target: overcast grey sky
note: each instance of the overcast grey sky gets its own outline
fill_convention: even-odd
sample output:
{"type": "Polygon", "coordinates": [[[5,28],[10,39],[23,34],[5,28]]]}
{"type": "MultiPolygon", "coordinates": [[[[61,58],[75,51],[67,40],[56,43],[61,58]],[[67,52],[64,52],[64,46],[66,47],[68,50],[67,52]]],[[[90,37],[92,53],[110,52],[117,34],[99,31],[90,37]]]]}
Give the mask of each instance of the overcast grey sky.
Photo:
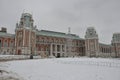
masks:
{"type": "Polygon", "coordinates": [[[84,37],[87,27],[94,26],[98,33],[100,42],[106,43],[110,43],[112,38],[112,34],[115,32],[120,32],[120,0],[0,0],[0,27],[7,27],[9,33],[14,33],[15,27],[16,22],[19,22],[21,15],[23,12],[23,10],[26,10],[24,11],[33,14],[33,17],[38,29],[43,29],[47,30],[63,32],[67,33],[68,29],[68,27],[71,27],[71,33],[79,35],[81,38],[85,38],[84,37]]]}

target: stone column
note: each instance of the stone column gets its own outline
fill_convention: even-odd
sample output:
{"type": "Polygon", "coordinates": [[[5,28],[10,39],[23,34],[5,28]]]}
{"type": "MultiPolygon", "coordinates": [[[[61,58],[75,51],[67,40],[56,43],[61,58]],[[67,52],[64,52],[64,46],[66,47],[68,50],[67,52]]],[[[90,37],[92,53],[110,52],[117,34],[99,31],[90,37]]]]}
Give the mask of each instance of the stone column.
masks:
{"type": "Polygon", "coordinates": [[[50,44],[50,56],[53,56],[53,44],[50,44]]]}
{"type": "MultiPolygon", "coordinates": [[[[16,43],[17,41],[16,40],[17,36],[16,38],[17,34],[15,30],[15,35],[16,33],[15,38],[15,44],[14,42],[15,46],[15,53],[17,49],[17,45],[16,43]]],[[[2,43],[2,40],[1,41],[2,43]]]]}
{"type": "Polygon", "coordinates": [[[89,41],[87,39],[87,46],[86,44],[87,48],[87,52],[86,50],[87,54],[86,54],[88,57],[89,51],[89,41]]]}
{"type": "Polygon", "coordinates": [[[55,44],[55,56],[57,56],[57,44],[55,44]]]}
{"type": "Polygon", "coordinates": [[[98,53],[98,47],[96,43],[97,43],[96,39],[95,38],[94,49],[95,53],[95,57],[99,56],[97,55],[98,53]]]}
{"type": "Polygon", "coordinates": [[[29,41],[28,39],[29,43],[29,53],[28,54],[32,53],[31,52],[31,49],[30,42],[31,44],[30,40],[31,32],[29,29],[29,41]]]}
{"type": "Polygon", "coordinates": [[[65,43],[64,48],[64,55],[67,56],[66,45],[65,43]]]}
{"type": "Polygon", "coordinates": [[[25,52],[25,36],[26,38],[25,33],[25,29],[23,29],[23,54],[27,54],[25,52]]]}
{"type": "Polygon", "coordinates": [[[24,44],[25,38],[25,29],[23,29],[23,47],[25,46],[25,42],[24,44]]]}
{"type": "Polygon", "coordinates": [[[62,48],[62,44],[60,44],[60,56],[62,56],[62,51],[63,53],[62,48]]]}

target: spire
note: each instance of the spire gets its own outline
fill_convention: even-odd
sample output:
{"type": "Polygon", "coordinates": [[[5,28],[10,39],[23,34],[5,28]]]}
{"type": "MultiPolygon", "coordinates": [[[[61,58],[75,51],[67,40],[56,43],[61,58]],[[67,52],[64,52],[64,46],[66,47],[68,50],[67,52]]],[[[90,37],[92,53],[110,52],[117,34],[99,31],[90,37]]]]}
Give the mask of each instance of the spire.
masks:
{"type": "Polygon", "coordinates": [[[18,21],[16,24],[16,27],[18,27],[18,21]]]}
{"type": "Polygon", "coordinates": [[[72,33],[71,32],[71,28],[69,26],[68,28],[68,34],[72,33]]]}

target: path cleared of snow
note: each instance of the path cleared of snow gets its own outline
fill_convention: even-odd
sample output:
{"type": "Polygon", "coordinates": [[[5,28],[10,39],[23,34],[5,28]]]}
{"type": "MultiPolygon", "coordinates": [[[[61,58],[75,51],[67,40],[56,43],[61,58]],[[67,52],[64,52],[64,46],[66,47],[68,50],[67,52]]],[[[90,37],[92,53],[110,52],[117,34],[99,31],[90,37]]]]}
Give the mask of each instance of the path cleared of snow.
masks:
{"type": "MultiPolygon", "coordinates": [[[[53,59],[48,59],[30,60],[23,60],[17,61],[1,62],[0,65],[0,69],[1,69],[5,70],[9,72],[13,72],[15,73],[25,80],[120,80],[120,60],[116,59],[110,59],[92,58],[58,58],[60,59],[55,58],[53,59]]],[[[21,80],[23,80],[22,78],[21,80]]]]}

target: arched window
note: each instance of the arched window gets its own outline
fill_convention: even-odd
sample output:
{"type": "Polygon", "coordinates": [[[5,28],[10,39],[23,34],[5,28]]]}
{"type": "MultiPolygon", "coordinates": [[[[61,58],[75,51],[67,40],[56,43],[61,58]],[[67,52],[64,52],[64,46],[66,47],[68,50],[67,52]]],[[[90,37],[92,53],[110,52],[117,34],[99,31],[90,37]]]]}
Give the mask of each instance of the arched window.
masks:
{"type": "Polygon", "coordinates": [[[104,53],[104,48],[102,48],[102,53],[104,53]]]}
{"type": "Polygon", "coordinates": [[[13,41],[10,42],[10,47],[13,47],[13,41]]]}
{"type": "Polygon", "coordinates": [[[22,46],[22,40],[19,40],[18,46],[22,46]]]}
{"type": "Polygon", "coordinates": [[[7,47],[8,45],[7,40],[5,40],[4,43],[4,47],[7,47]]]}

